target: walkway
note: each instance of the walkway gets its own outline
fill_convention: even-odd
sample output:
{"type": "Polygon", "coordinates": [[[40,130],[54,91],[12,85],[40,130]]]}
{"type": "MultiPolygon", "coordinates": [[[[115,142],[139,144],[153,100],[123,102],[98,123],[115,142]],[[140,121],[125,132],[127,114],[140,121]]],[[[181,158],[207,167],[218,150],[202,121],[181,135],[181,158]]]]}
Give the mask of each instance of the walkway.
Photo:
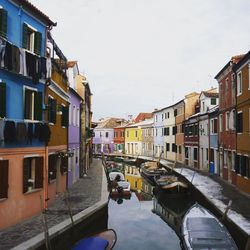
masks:
{"type": "MultiPolygon", "coordinates": [[[[69,188],[69,200],[73,215],[78,213],[93,205],[97,202],[101,200],[102,196],[102,192],[103,168],[100,160],[96,159],[93,159],[93,163],[88,171],[88,176],[83,178],[76,182],[73,186],[69,188]]],[[[15,247],[23,242],[28,240],[33,237],[43,232],[42,215],[39,215],[34,217],[16,225],[10,227],[4,230],[0,231],[0,250],[6,250],[15,247]]],[[[49,228],[69,218],[69,210],[66,204],[65,200],[65,196],[62,192],[55,200],[46,213],[49,228]]]]}

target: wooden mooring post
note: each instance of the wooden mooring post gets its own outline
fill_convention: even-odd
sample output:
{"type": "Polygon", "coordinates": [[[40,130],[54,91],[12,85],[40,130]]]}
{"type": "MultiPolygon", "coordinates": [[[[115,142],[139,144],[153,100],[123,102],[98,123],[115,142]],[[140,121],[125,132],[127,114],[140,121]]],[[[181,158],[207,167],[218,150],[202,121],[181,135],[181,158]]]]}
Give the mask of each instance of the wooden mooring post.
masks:
{"type": "Polygon", "coordinates": [[[45,243],[46,249],[48,250],[52,250],[49,237],[49,233],[47,221],[46,215],[45,211],[43,207],[43,200],[41,194],[40,197],[40,202],[42,214],[42,223],[44,231],[45,243]]]}

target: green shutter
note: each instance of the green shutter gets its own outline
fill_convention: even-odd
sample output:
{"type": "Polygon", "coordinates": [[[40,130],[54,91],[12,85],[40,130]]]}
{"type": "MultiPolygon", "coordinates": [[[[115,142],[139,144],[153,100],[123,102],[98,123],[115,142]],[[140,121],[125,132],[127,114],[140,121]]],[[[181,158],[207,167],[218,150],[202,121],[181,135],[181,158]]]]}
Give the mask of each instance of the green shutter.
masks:
{"type": "Polygon", "coordinates": [[[35,110],[34,116],[35,120],[37,120],[41,121],[42,119],[42,109],[43,97],[42,92],[35,92],[35,108],[34,112],[35,110]]]}
{"type": "Polygon", "coordinates": [[[42,34],[39,32],[35,32],[35,37],[34,52],[39,55],[41,54],[41,52],[42,38],[42,34]]]}
{"type": "Polygon", "coordinates": [[[68,107],[66,107],[62,106],[62,111],[61,122],[61,126],[68,127],[69,112],[69,111],[68,107]]]}
{"type": "Polygon", "coordinates": [[[0,9],[0,35],[4,37],[8,36],[7,35],[7,30],[8,16],[8,12],[4,9],[0,9]]]}
{"type": "Polygon", "coordinates": [[[28,181],[30,174],[30,170],[29,163],[30,159],[29,158],[25,158],[23,162],[23,193],[26,193],[28,190],[28,181]]]}
{"type": "Polygon", "coordinates": [[[7,160],[0,160],[0,199],[3,198],[8,198],[8,173],[9,161],[7,160]]]}
{"type": "Polygon", "coordinates": [[[23,23],[23,32],[22,36],[23,34],[22,41],[23,45],[22,43],[23,48],[28,49],[27,42],[28,42],[27,37],[28,39],[28,31],[29,29],[27,24],[25,23],[23,23]]]}
{"type": "Polygon", "coordinates": [[[6,84],[2,82],[1,84],[0,82],[0,117],[6,117],[6,84]]]}

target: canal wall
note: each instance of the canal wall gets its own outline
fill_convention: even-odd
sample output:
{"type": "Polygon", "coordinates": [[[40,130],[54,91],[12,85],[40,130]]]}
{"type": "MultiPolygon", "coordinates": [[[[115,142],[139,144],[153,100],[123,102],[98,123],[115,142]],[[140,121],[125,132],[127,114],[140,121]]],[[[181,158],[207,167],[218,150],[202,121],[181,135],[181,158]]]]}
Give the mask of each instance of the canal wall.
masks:
{"type": "MultiPolygon", "coordinates": [[[[107,229],[108,224],[108,197],[107,182],[105,173],[102,170],[101,183],[101,189],[100,198],[98,202],[91,206],[74,215],[73,216],[73,225],[71,218],[69,218],[49,228],[48,232],[49,236],[49,243],[51,247],[50,249],[60,249],[64,250],[69,249],[79,240],[92,234],[102,230],[107,229]]],[[[33,249],[42,250],[46,249],[45,233],[43,232],[31,238],[16,246],[10,249],[15,250],[22,250],[33,249]]],[[[86,192],[86,190],[82,190],[82,192],[86,192]]],[[[89,195],[91,195],[91,191],[89,191],[89,195]]],[[[102,165],[98,163],[99,166],[103,166],[102,165]]],[[[90,177],[94,179],[94,176],[90,177]]]]}
{"type": "MultiPolygon", "coordinates": [[[[191,187],[191,193],[192,197],[200,204],[205,207],[210,211],[218,218],[220,219],[227,228],[234,239],[239,249],[246,250],[250,249],[249,243],[250,233],[249,210],[250,212],[250,196],[246,195],[239,191],[234,187],[224,182],[219,180],[219,177],[207,175],[204,173],[196,171],[193,169],[188,168],[184,165],[175,166],[174,163],[166,160],[160,160],[160,164],[164,167],[170,170],[171,168],[175,173],[176,175],[180,176],[190,183],[191,187]],[[233,200],[232,206],[229,210],[228,215],[222,220],[223,215],[230,200],[233,200]],[[244,218],[248,216],[248,220],[244,218]]],[[[154,158],[148,157],[140,157],[139,163],[148,160],[155,161],[159,160],[154,158]]]]}

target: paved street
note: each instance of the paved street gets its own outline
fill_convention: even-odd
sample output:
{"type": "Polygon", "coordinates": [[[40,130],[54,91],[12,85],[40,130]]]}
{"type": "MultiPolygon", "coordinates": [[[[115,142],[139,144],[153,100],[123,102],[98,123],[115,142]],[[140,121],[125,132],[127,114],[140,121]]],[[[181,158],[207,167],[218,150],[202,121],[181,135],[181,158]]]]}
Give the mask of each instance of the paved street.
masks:
{"type": "MultiPolygon", "coordinates": [[[[88,176],[76,182],[73,186],[69,188],[69,199],[72,210],[73,215],[93,205],[101,199],[102,185],[102,180],[103,168],[100,160],[96,159],[93,159],[93,163],[88,171],[88,176]]],[[[42,232],[43,232],[42,216],[40,215],[32,218],[22,223],[12,226],[7,229],[0,232],[0,250],[5,250],[10,249],[31,238],[42,232]]],[[[51,206],[46,213],[49,228],[69,218],[69,212],[68,207],[65,201],[65,196],[62,192],[55,200],[51,206]]]]}

